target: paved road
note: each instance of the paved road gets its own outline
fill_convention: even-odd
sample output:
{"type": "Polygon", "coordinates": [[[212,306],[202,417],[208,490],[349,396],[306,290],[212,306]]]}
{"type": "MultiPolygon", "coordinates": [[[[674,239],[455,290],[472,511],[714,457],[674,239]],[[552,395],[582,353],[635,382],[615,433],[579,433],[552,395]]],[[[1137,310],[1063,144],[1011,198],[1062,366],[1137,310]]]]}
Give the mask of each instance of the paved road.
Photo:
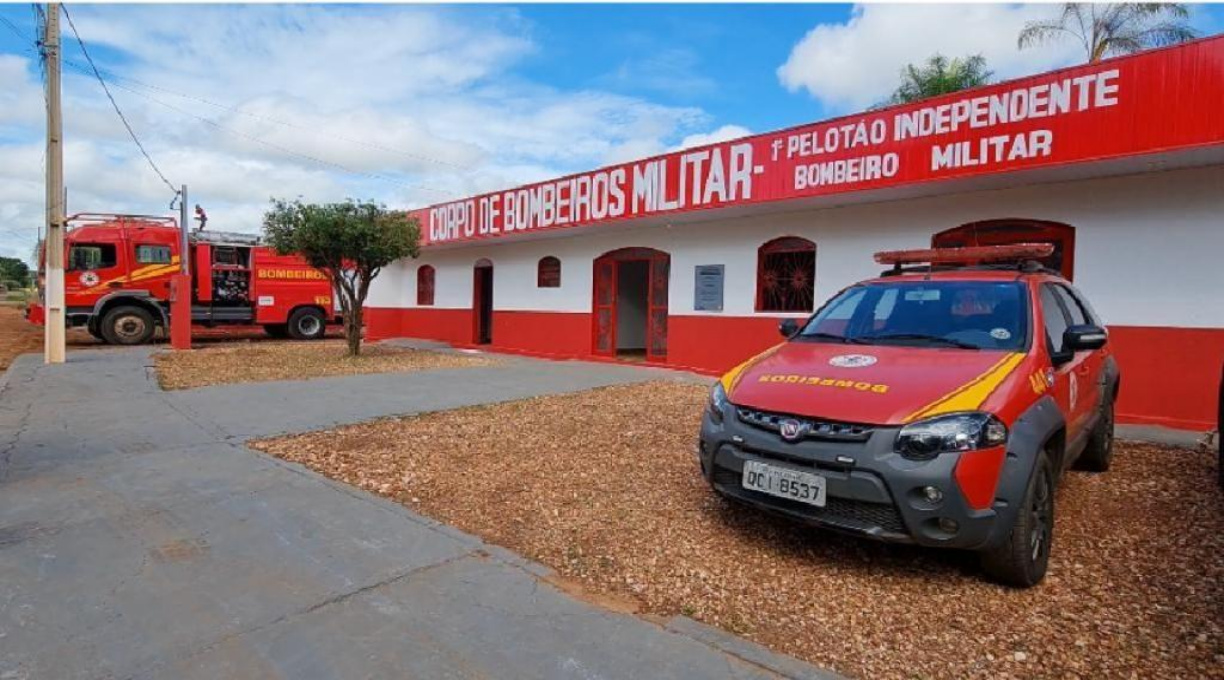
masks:
{"type": "Polygon", "coordinates": [[[396,505],[246,448],[242,442],[254,436],[313,429],[385,415],[467,405],[646,379],[652,371],[615,366],[516,360],[496,367],[218,387],[165,394],[156,387],[148,350],[75,351],[66,365],[46,368],[35,355],[20,358],[0,380],[0,680],[39,678],[735,678],[828,677],[817,670],[682,618],[657,624],[572,599],[539,579],[546,569],[396,505]]]}

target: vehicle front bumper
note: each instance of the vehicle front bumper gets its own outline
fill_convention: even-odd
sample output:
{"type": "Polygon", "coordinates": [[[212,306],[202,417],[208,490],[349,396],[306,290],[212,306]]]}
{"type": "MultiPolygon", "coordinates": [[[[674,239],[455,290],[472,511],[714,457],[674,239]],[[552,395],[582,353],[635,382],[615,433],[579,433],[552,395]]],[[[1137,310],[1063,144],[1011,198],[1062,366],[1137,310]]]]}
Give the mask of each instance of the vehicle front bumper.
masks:
{"type": "Polygon", "coordinates": [[[791,444],[774,432],[740,421],[733,406],[726,407],[720,424],[706,411],[702,419],[698,452],[702,473],[714,489],[726,498],[813,525],[852,533],[883,541],[976,550],[994,545],[1008,535],[1017,503],[998,497],[989,509],[979,510],[968,507],[954,476],[960,454],[942,454],[929,461],[911,461],[892,451],[899,427],[874,427],[863,441],[837,441],[809,438],[791,444]],[[819,507],[746,489],[741,482],[744,463],[750,459],[820,475],[826,479],[826,505],[819,507]],[[930,485],[940,490],[943,498],[935,504],[929,501],[922,490],[930,485]],[[957,529],[950,533],[940,519],[955,521],[957,529]]]}

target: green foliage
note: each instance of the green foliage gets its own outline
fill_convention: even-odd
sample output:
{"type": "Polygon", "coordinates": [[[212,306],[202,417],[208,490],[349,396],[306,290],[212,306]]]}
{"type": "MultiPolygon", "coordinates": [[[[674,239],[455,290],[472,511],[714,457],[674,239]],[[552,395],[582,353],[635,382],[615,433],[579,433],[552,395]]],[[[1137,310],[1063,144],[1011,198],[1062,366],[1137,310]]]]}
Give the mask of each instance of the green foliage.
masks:
{"type": "Polygon", "coordinates": [[[313,204],[273,199],[271,209],[264,215],[263,228],[267,242],[281,254],[297,254],[330,277],[341,305],[350,354],[360,353],[362,313],[370,284],[385,266],[404,257],[417,257],[419,250],[419,223],[404,212],[387,210],[384,206],[371,202],[346,201],[341,203],[313,204]]]}
{"type": "Polygon", "coordinates": [[[9,286],[12,287],[24,287],[29,285],[32,279],[30,267],[23,261],[17,258],[7,257],[0,256],[0,281],[11,282],[17,282],[18,286],[9,286]]]}
{"type": "Polygon", "coordinates": [[[939,54],[934,54],[922,65],[909,64],[901,71],[901,83],[885,104],[903,104],[987,84],[994,74],[987,69],[985,59],[980,54],[960,59],[949,59],[939,54]]]}
{"type": "Polygon", "coordinates": [[[1064,3],[1059,18],[1052,20],[1028,22],[1018,37],[1018,46],[1023,49],[1062,39],[1072,38],[1083,46],[1088,62],[1095,62],[1107,56],[1116,56],[1187,41],[1196,38],[1196,33],[1188,24],[1189,12],[1187,5],[1178,3],[1064,3]]]}

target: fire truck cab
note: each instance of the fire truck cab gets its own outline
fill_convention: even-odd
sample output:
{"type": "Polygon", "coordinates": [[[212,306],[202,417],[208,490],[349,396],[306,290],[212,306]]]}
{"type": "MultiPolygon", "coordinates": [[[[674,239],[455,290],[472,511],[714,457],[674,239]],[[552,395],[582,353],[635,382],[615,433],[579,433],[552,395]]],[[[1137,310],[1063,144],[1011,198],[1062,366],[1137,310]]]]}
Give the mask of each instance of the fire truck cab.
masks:
{"type": "MultiPolygon", "coordinates": [[[[94,336],[111,344],[134,345],[151,341],[158,327],[168,328],[172,277],[181,270],[181,234],[174,218],[136,215],[84,214],[72,216],[65,239],[65,300],[67,325],[85,327],[94,336]]],[[[211,326],[226,324],[260,324],[270,336],[309,339],[323,338],[327,323],[336,321],[329,279],[299,257],[278,255],[255,235],[196,230],[189,237],[193,323],[211,326]]],[[[28,309],[28,318],[39,325],[44,321],[42,289],[46,252],[40,258],[40,300],[28,309]]]]}

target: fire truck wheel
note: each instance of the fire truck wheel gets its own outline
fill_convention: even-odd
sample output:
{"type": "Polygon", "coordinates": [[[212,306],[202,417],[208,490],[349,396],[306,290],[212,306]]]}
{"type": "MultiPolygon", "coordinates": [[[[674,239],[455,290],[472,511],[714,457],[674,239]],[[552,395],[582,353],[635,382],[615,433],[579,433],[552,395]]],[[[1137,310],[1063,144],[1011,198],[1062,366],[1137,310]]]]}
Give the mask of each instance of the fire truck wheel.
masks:
{"type": "Polygon", "coordinates": [[[145,308],[134,306],[120,306],[109,311],[104,317],[101,326],[101,332],[107,343],[119,345],[137,345],[146,343],[153,337],[155,330],[154,318],[145,308]]]}
{"type": "Polygon", "coordinates": [[[322,339],[327,329],[323,315],[318,309],[306,307],[297,309],[291,314],[288,324],[288,333],[293,339],[304,340],[322,339]]]}
{"type": "Polygon", "coordinates": [[[91,323],[87,325],[87,330],[90,335],[94,338],[100,341],[106,342],[106,339],[99,328],[95,324],[91,323]]]}

